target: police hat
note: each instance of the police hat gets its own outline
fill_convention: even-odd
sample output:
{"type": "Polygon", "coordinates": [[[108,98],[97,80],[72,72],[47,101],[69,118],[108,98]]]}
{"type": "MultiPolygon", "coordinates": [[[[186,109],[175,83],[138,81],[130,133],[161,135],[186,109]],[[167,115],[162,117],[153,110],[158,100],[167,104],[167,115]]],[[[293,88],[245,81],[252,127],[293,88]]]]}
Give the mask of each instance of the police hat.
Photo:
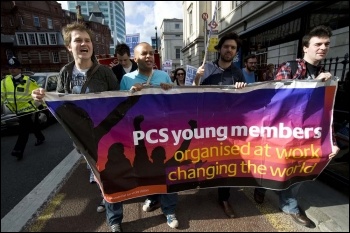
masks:
{"type": "Polygon", "coordinates": [[[17,58],[13,57],[9,59],[8,62],[8,68],[12,68],[13,69],[17,68],[21,68],[21,64],[17,58]]]}

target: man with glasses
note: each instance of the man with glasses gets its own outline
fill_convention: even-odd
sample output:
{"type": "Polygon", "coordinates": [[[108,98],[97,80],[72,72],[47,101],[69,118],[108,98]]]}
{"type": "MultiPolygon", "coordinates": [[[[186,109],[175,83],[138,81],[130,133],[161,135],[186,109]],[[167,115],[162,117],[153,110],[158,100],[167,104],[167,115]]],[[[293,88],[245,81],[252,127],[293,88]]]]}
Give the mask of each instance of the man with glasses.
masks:
{"type": "Polygon", "coordinates": [[[256,78],[255,72],[257,68],[257,60],[256,55],[252,54],[248,55],[244,58],[245,69],[244,67],[242,70],[242,72],[244,76],[246,83],[252,83],[257,81],[256,78]]]}

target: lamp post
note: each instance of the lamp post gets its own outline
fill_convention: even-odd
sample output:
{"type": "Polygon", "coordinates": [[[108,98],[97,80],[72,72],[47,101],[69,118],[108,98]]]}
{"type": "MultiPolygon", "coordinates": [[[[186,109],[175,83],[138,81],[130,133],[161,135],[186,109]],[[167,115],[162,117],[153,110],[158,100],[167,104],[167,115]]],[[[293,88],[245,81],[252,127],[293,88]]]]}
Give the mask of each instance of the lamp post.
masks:
{"type": "Polygon", "coordinates": [[[155,32],[156,38],[156,50],[158,50],[158,44],[157,31],[157,26],[155,27],[156,33],[155,32]]]}

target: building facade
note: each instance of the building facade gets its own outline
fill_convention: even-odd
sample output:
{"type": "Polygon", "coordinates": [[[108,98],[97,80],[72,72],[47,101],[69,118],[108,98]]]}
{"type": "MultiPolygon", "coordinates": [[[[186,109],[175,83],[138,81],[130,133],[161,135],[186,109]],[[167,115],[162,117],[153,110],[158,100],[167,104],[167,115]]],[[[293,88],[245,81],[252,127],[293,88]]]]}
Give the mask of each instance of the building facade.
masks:
{"type": "Polygon", "coordinates": [[[172,70],[177,68],[183,65],[182,60],[182,54],[181,50],[183,46],[183,19],[163,19],[160,29],[160,45],[158,42],[158,46],[160,49],[159,54],[160,52],[161,61],[172,60],[172,70]]]}
{"type": "Polygon", "coordinates": [[[83,15],[89,15],[97,9],[103,14],[104,18],[104,24],[109,26],[113,42],[110,43],[110,49],[109,54],[114,54],[115,47],[118,43],[125,42],[126,37],[125,20],[124,1],[68,1],[68,11],[75,11],[77,5],[81,5],[81,10],[83,15]]]}
{"type": "MultiPolygon", "coordinates": [[[[184,23],[184,43],[182,51],[184,56],[184,63],[199,67],[203,61],[205,33],[208,33],[204,29],[212,19],[214,10],[217,2],[216,27],[219,39],[226,32],[234,31],[238,33],[243,41],[243,45],[238,58],[238,64],[242,66],[242,60],[246,54],[256,54],[258,58],[258,68],[263,71],[268,63],[272,63],[276,65],[288,60],[294,59],[298,57],[302,57],[301,39],[309,30],[315,26],[323,24],[331,27],[333,34],[331,42],[331,48],[327,58],[340,57],[344,57],[349,50],[349,3],[345,1],[333,1],[329,2],[315,1],[183,1],[184,23]],[[208,20],[206,23],[202,18],[203,13],[208,13],[208,20]]],[[[206,59],[210,60],[216,59],[217,55],[215,52],[209,53],[206,59]]],[[[337,68],[338,73],[344,68],[341,63],[337,68]]]]}
{"type": "MultiPolygon", "coordinates": [[[[59,71],[64,65],[73,60],[69,52],[64,45],[63,38],[61,32],[62,28],[67,24],[78,21],[77,13],[64,10],[62,10],[61,5],[55,1],[7,1],[1,3],[1,62],[2,64],[1,75],[8,73],[6,66],[9,57],[16,56],[21,62],[24,70],[39,72],[59,71]]],[[[98,22],[94,21],[88,21],[88,16],[78,19],[87,25],[94,33],[96,37],[94,43],[95,49],[97,48],[100,53],[109,53],[109,43],[111,39],[109,27],[98,22]]]]}

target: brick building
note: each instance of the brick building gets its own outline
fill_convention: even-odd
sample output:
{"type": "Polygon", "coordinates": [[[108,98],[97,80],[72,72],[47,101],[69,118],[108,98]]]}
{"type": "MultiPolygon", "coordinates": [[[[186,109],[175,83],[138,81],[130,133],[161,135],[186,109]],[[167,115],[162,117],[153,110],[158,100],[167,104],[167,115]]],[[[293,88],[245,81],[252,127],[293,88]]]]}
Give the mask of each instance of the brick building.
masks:
{"type": "Polygon", "coordinates": [[[8,73],[6,66],[8,57],[15,56],[21,61],[24,70],[38,72],[58,71],[67,63],[73,59],[69,52],[65,47],[61,31],[65,25],[75,21],[80,21],[86,24],[95,33],[95,38],[93,38],[95,54],[108,54],[111,41],[111,33],[109,27],[103,24],[104,20],[100,16],[93,13],[89,16],[79,16],[79,7],[77,7],[77,12],[71,12],[62,9],[61,5],[55,1],[1,1],[1,76],[8,73]]]}

